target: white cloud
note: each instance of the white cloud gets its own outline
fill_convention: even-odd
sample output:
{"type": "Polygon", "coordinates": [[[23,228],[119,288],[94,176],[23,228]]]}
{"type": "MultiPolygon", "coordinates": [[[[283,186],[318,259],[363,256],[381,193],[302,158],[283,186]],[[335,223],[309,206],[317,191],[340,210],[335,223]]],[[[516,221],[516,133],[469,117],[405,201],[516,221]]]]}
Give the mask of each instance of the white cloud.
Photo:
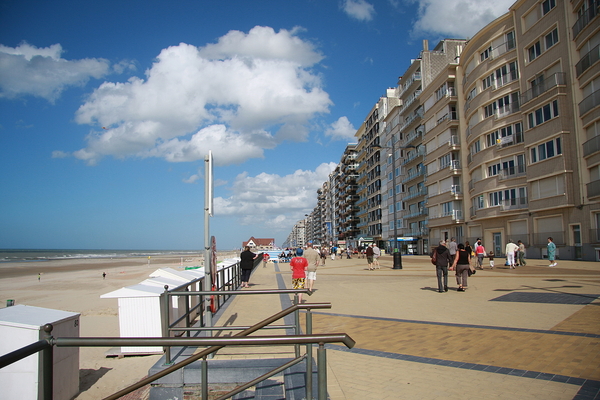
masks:
{"type": "Polygon", "coordinates": [[[370,21],[374,18],[375,10],[373,5],[364,0],[344,0],[342,6],[343,11],[351,17],[356,19],[360,21],[370,21]]]}
{"type": "Polygon", "coordinates": [[[509,8],[514,2],[514,0],[501,0],[489,2],[483,2],[479,0],[407,0],[410,2],[418,4],[418,18],[413,27],[412,36],[425,36],[433,34],[437,34],[441,36],[457,38],[466,38],[471,37],[487,24],[507,12],[509,8]]]}
{"type": "Polygon", "coordinates": [[[68,86],[81,86],[86,84],[90,78],[101,78],[109,72],[110,63],[103,59],[92,59],[68,60],[61,58],[62,48],[60,44],[55,44],[45,48],[38,48],[27,43],[23,43],[15,48],[0,45],[0,97],[13,98],[23,95],[31,95],[47,99],[52,104],[68,86]]]}
{"type": "Polygon", "coordinates": [[[325,131],[325,135],[331,137],[335,140],[340,140],[353,139],[356,133],[356,129],[350,122],[346,116],[343,116],[333,123],[325,131]]]}
{"type": "Polygon", "coordinates": [[[215,43],[199,48],[185,43],[162,50],[154,64],[147,70],[145,79],[133,78],[124,83],[105,82],[93,92],[77,112],[76,121],[81,124],[99,125],[105,129],[92,131],[87,139],[88,146],[72,154],[93,164],[105,156],[161,157],[169,161],[191,161],[203,158],[210,148],[215,153],[215,163],[222,165],[243,162],[250,158],[262,157],[264,149],[273,148],[283,140],[303,141],[307,139],[309,122],[320,113],[328,113],[332,103],[328,95],[322,88],[321,78],[310,69],[324,57],[312,45],[296,36],[298,29],[276,32],[270,27],[255,27],[247,33],[232,30],[215,43]]]}
{"type": "Polygon", "coordinates": [[[323,163],[317,167],[315,171],[298,170],[291,174],[284,176],[273,174],[263,173],[251,178],[246,172],[237,176],[231,187],[232,194],[229,198],[218,197],[214,199],[215,216],[234,216],[238,218],[241,225],[255,225],[268,226],[278,230],[289,230],[300,219],[314,208],[316,200],[316,192],[328,178],[329,174],[334,170],[337,164],[333,163],[323,163]]]}

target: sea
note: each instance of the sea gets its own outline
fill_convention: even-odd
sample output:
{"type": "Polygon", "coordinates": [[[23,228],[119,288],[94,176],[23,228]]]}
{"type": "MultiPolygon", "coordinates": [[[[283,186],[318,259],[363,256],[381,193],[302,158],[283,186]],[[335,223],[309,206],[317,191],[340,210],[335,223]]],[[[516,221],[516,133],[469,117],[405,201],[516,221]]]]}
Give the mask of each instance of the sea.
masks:
{"type": "Polygon", "coordinates": [[[0,249],[0,263],[13,262],[35,262],[56,260],[79,259],[104,259],[127,258],[138,257],[143,258],[163,256],[181,256],[198,257],[203,255],[203,252],[199,250],[189,251],[191,250],[101,250],[95,249],[91,250],[79,249],[0,249]]]}

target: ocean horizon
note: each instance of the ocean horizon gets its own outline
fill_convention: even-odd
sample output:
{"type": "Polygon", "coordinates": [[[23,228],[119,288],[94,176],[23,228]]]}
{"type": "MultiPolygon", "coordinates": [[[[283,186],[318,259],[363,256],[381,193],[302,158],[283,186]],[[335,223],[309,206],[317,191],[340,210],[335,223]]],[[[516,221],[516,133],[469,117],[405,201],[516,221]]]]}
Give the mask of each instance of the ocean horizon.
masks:
{"type": "MultiPolygon", "coordinates": [[[[32,262],[74,259],[104,259],[142,257],[153,257],[175,255],[203,257],[203,250],[125,250],[103,249],[0,249],[0,263],[15,262],[32,262]]],[[[218,250],[218,252],[229,252],[238,250],[218,250]]]]}

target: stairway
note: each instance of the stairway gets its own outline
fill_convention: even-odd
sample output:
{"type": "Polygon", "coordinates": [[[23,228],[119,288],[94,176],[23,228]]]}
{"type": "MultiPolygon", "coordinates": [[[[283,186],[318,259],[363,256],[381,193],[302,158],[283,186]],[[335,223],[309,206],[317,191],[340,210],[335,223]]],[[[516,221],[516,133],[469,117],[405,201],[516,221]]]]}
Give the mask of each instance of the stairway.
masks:
{"type": "MultiPolygon", "coordinates": [[[[239,385],[250,381],[290,361],[292,358],[272,358],[268,359],[208,360],[209,397],[214,398],[217,394],[223,394],[233,389],[239,385]]],[[[234,396],[233,400],[302,400],[306,398],[305,389],[305,376],[306,366],[305,362],[301,362],[274,376],[234,396]]],[[[188,400],[201,398],[201,362],[197,361],[152,383],[149,400],[188,400]]],[[[313,398],[317,397],[317,379],[316,365],[313,361],[313,398]]],[[[161,360],[150,369],[149,375],[164,369],[164,360],[161,360]]]]}

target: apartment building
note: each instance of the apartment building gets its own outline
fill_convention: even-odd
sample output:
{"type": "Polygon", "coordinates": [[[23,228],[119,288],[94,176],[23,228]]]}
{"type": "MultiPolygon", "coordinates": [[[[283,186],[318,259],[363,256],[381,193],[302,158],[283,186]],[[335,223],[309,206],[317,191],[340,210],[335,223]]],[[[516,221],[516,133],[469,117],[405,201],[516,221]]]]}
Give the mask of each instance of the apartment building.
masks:
{"type": "Polygon", "coordinates": [[[552,237],[557,245],[559,258],[600,261],[600,0],[520,0],[513,4],[508,12],[487,25],[468,41],[449,39],[442,41],[430,52],[426,40],[422,51],[399,80],[395,94],[396,102],[383,113],[380,103],[374,107],[357,133],[360,236],[383,241],[388,248],[399,243],[403,253],[423,254],[439,240],[455,237],[460,241],[482,239],[487,248],[502,256],[508,240],[522,240],[526,245],[528,258],[545,258],[547,238],[552,237]]]}
{"type": "MultiPolygon", "coordinates": [[[[586,141],[586,128],[595,123],[592,109],[585,112],[576,106],[584,97],[585,89],[577,79],[574,67],[580,60],[575,48],[583,46],[570,39],[575,30],[569,20],[575,19],[577,4],[558,0],[524,0],[514,4],[508,13],[492,22],[479,32],[467,43],[460,57],[461,91],[464,98],[464,129],[468,152],[464,175],[469,177],[467,188],[470,207],[465,223],[466,235],[471,240],[481,237],[488,248],[501,255],[508,240],[522,240],[528,247],[528,257],[544,257],[548,237],[552,237],[559,248],[559,257],[567,259],[596,259],[591,236],[599,204],[586,193],[584,185],[590,182],[590,164],[584,161],[582,144],[586,141]],[[581,117],[588,113],[587,122],[581,117]]],[[[600,26],[596,20],[595,33],[589,32],[588,37],[597,36],[600,26]]],[[[597,103],[596,108],[596,121],[599,116],[597,103]]]]}

